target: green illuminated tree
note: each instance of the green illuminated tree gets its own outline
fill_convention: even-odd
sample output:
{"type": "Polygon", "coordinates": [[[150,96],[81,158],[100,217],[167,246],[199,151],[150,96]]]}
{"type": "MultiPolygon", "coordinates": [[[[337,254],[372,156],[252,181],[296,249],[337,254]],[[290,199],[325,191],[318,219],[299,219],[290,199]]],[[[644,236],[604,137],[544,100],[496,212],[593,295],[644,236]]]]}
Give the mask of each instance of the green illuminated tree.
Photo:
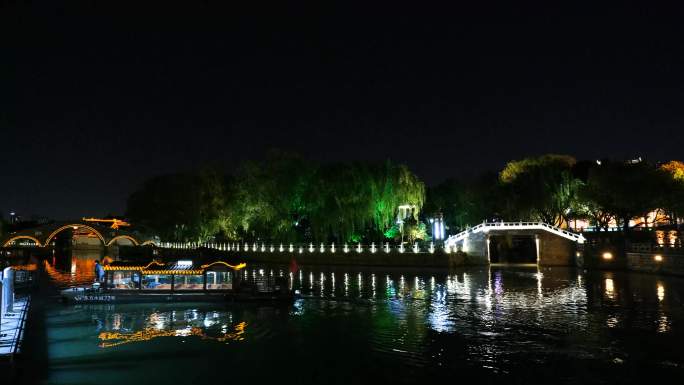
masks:
{"type": "Polygon", "coordinates": [[[427,228],[425,223],[414,218],[410,217],[405,220],[403,224],[403,230],[406,240],[411,244],[412,244],[419,240],[424,240],[428,238],[427,228]]]}
{"type": "Polygon", "coordinates": [[[306,202],[302,199],[314,169],[311,163],[295,155],[273,151],[268,155],[267,159],[261,162],[247,162],[242,165],[235,178],[235,195],[231,201],[231,217],[236,218],[238,222],[240,232],[245,238],[289,241],[295,241],[297,237],[297,229],[303,218],[306,202]]]}
{"type": "Polygon", "coordinates": [[[418,211],[423,205],[425,190],[424,184],[404,165],[396,165],[389,162],[381,164],[356,163],[327,164],[319,169],[312,179],[306,194],[307,212],[314,237],[321,240],[333,239],[339,242],[347,242],[364,234],[368,238],[379,238],[395,224],[398,207],[404,204],[415,205],[418,211]]]}

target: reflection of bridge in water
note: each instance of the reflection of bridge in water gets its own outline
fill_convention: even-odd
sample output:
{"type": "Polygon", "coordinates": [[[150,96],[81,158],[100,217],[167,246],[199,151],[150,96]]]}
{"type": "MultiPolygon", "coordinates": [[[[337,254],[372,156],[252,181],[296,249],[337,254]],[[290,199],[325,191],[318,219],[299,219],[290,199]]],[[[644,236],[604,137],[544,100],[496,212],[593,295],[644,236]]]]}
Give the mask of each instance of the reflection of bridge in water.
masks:
{"type": "Polygon", "coordinates": [[[33,228],[21,230],[7,235],[0,242],[3,247],[22,246],[47,247],[54,243],[58,236],[64,232],[70,233],[75,237],[79,237],[96,240],[96,244],[101,244],[102,246],[125,245],[148,245],[158,243],[155,239],[141,234],[137,232],[125,230],[95,223],[91,220],[83,219],[85,220],[56,222],[42,225],[33,228]]]}

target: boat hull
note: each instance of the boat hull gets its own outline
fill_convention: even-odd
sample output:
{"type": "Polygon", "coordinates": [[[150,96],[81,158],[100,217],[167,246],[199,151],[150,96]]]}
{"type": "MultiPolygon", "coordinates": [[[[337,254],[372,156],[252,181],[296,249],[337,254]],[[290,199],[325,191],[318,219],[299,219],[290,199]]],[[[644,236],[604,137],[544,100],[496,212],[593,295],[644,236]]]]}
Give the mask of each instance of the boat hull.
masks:
{"type": "Polygon", "coordinates": [[[182,293],[175,292],[157,293],[123,292],[117,292],[96,290],[79,288],[65,290],[61,292],[61,298],[64,302],[71,303],[147,303],[192,302],[229,302],[272,301],[285,302],[294,300],[294,295],[287,293],[250,293],[232,292],[210,293],[204,292],[182,293]]]}

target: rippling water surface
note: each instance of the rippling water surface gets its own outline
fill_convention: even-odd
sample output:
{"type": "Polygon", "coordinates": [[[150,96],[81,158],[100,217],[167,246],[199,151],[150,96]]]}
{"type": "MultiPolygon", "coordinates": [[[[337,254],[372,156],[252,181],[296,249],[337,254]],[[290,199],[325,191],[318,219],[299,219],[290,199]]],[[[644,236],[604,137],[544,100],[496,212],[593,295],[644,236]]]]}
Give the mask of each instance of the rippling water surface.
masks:
{"type": "MultiPolygon", "coordinates": [[[[46,367],[39,380],[57,384],[112,384],[141,383],[160,384],[266,382],[321,384],[334,383],[374,383],[461,382],[471,378],[480,383],[642,383],[646,380],[677,384],[684,374],[682,278],[611,272],[588,272],[566,268],[541,269],[525,266],[435,270],[335,268],[303,267],[291,275],[294,288],[301,291],[302,298],[289,305],[229,304],[60,305],[50,302],[45,308],[44,339],[32,338],[27,350],[46,367]]],[[[292,274],[285,267],[256,266],[246,274],[292,274]]],[[[64,279],[53,271],[52,280],[64,279]]]]}

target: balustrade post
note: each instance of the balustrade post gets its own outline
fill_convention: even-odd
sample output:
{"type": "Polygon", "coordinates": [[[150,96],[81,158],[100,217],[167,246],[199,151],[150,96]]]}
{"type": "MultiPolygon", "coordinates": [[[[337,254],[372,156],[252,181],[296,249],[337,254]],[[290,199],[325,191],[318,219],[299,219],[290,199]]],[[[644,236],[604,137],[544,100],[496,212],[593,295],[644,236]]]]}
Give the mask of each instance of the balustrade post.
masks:
{"type": "Polygon", "coordinates": [[[13,312],[14,294],[14,270],[12,267],[8,267],[3,270],[2,279],[3,286],[2,287],[2,303],[1,307],[0,312],[4,313],[13,312]]]}

